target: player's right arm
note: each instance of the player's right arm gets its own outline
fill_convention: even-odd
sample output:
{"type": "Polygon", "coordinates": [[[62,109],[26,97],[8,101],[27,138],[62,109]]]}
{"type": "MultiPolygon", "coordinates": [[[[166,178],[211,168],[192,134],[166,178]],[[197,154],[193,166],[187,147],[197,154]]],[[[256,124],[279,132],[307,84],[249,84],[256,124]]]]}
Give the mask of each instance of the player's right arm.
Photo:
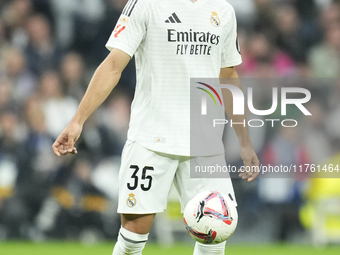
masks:
{"type": "Polygon", "coordinates": [[[130,55],[118,49],[112,49],[111,53],[107,57],[96,70],[91,80],[87,90],[83,98],[75,115],[69,124],[58,137],[52,146],[54,153],[58,156],[70,153],[76,154],[77,150],[74,146],[75,142],[78,140],[85,122],[89,117],[104,101],[119,82],[122,72],[131,59],[130,55]]]}
{"type": "Polygon", "coordinates": [[[77,153],[74,143],[78,140],[84,123],[88,118],[103,102],[108,96],[112,90],[117,84],[121,76],[122,72],[132,57],[136,52],[146,34],[146,29],[148,17],[147,12],[148,4],[151,0],[129,0],[120,17],[106,45],[111,52],[108,56],[97,69],[84,96],[74,117],[69,124],[56,140],[52,147],[55,154],[59,156],[69,153],[77,153]]]}

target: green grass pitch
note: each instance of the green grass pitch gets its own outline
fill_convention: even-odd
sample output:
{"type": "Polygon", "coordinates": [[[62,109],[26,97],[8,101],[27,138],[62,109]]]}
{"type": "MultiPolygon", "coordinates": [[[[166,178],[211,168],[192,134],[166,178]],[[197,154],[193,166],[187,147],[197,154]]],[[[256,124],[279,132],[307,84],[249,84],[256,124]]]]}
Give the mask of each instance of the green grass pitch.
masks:
{"type": "MultiPolygon", "coordinates": [[[[44,243],[11,242],[10,242],[0,242],[0,254],[3,255],[94,255],[92,254],[101,255],[111,255],[114,243],[108,243],[92,245],[84,245],[77,243],[64,242],[44,243]]],[[[256,244],[248,245],[236,245],[227,245],[226,254],[235,255],[245,255],[249,254],[254,255],[302,255],[306,254],[311,255],[340,255],[340,246],[335,246],[323,248],[314,248],[309,246],[287,245],[260,245],[256,244]]],[[[152,243],[148,243],[143,253],[145,255],[191,255],[193,250],[193,245],[183,244],[177,244],[171,247],[166,248],[152,243]]]]}

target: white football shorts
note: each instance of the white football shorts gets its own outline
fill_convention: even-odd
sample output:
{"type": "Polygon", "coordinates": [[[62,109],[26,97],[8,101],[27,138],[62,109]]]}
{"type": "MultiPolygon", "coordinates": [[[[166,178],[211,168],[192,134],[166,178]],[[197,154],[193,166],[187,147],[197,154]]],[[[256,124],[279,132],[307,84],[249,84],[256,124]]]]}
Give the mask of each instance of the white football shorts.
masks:
{"type": "Polygon", "coordinates": [[[193,157],[173,155],[149,150],[134,141],[128,140],[125,145],[122,154],[122,161],[119,176],[119,190],[118,213],[131,214],[148,214],[162,212],[166,210],[168,196],[173,182],[180,196],[181,208],[182,213],[186,205],[190,199],[200,192],[209,190],[213,191],[217,191],[225,195],[229,195],[236,204],[231,178],[190,178],[190,164],[203,165],[226,165],[224,154],[201,157],[193,157]]]}

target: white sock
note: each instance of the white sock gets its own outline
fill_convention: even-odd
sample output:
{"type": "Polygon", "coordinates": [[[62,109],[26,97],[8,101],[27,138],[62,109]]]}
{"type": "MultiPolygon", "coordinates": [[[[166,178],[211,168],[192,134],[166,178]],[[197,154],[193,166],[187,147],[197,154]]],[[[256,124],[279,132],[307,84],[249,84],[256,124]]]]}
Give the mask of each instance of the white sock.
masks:
{"type": "Polygon", "coordinates": [[[125,229],[122,226],[119,231],[118,240],[114,248],[113,253],[112,255],[141,255],[146,243],[148,239],[148,234],[140,234],[134,233],[125,229]]]}
{"type": "Polygon", "coordinates": [[[219,244],[202,244],[198,242],[196,242],[194,251],[193,255],[224,255],[225,253],[225,249],[226,241],[219,244]]]}

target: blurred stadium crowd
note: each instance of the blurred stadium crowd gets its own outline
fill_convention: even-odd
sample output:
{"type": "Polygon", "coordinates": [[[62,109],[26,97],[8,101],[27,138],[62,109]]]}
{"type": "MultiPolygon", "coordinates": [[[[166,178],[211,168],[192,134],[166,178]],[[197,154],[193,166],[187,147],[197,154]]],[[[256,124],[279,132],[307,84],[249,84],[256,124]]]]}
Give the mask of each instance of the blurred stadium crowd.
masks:
{"type": "MultiPolygon", "coordinates": [[[[91,234],[97,238],[113,238],[119,226],[119,219],[115,212],[117,196],[117,177],[120,161],[120,153],[125,142],[129,119],[130,104],[133,97],[135,82],[135,71],[133,60],[125,70],[119,85],[105,103],[86,123],[81,139],[78,143],[78,155],[57,158],[50,149],[54,140],[71,119],[95,69],[108,53],[104,46],[127,0],[0,0],[0,240],[16,238],[31,239],[60,238],[89,238],[91,234]]],[[[241,77],[268,78],[326,78],[336,80],[340,77],[340,1],[324,0],[229,0],[236,10],[239,26],[239,37],[244,63],[237,69],[241,77]]],[[[340,197],[340,182],[336,179],[315,179],[308,181],[298,177],[294,179],[265,179],[249,184],[235,180],[234,184],[239,203],[240,216],[246,219],[240,226],[241,230],[250,228],[263,218],[263,213],[270,222],[268,240],[290,240],[291,234],[301,231],[301,222],[308,228],[313,229],[312,223],[317,208],[316,201],[340,197]]],[[[313,116],[305,120],[300,129],[279,129],[275,132],[265,131],[251,131],[256,149],[263,163],[275,165],[278,158],[283,158],[285,164],[333,162],[340,164],[339,146],[340,136],[340,81],[311,88],[314,99],[309,106],[313,116]]],[[[228,162],[237,164],[239,157],[231,135],[227,131],[226,138],[228,142],[226,154],[228,162]]],[[[265,107],[272,102],[264,92],[259,104],[265,107]]],[[[340,212],[331,225],[339,226],[340,212]]]]}

